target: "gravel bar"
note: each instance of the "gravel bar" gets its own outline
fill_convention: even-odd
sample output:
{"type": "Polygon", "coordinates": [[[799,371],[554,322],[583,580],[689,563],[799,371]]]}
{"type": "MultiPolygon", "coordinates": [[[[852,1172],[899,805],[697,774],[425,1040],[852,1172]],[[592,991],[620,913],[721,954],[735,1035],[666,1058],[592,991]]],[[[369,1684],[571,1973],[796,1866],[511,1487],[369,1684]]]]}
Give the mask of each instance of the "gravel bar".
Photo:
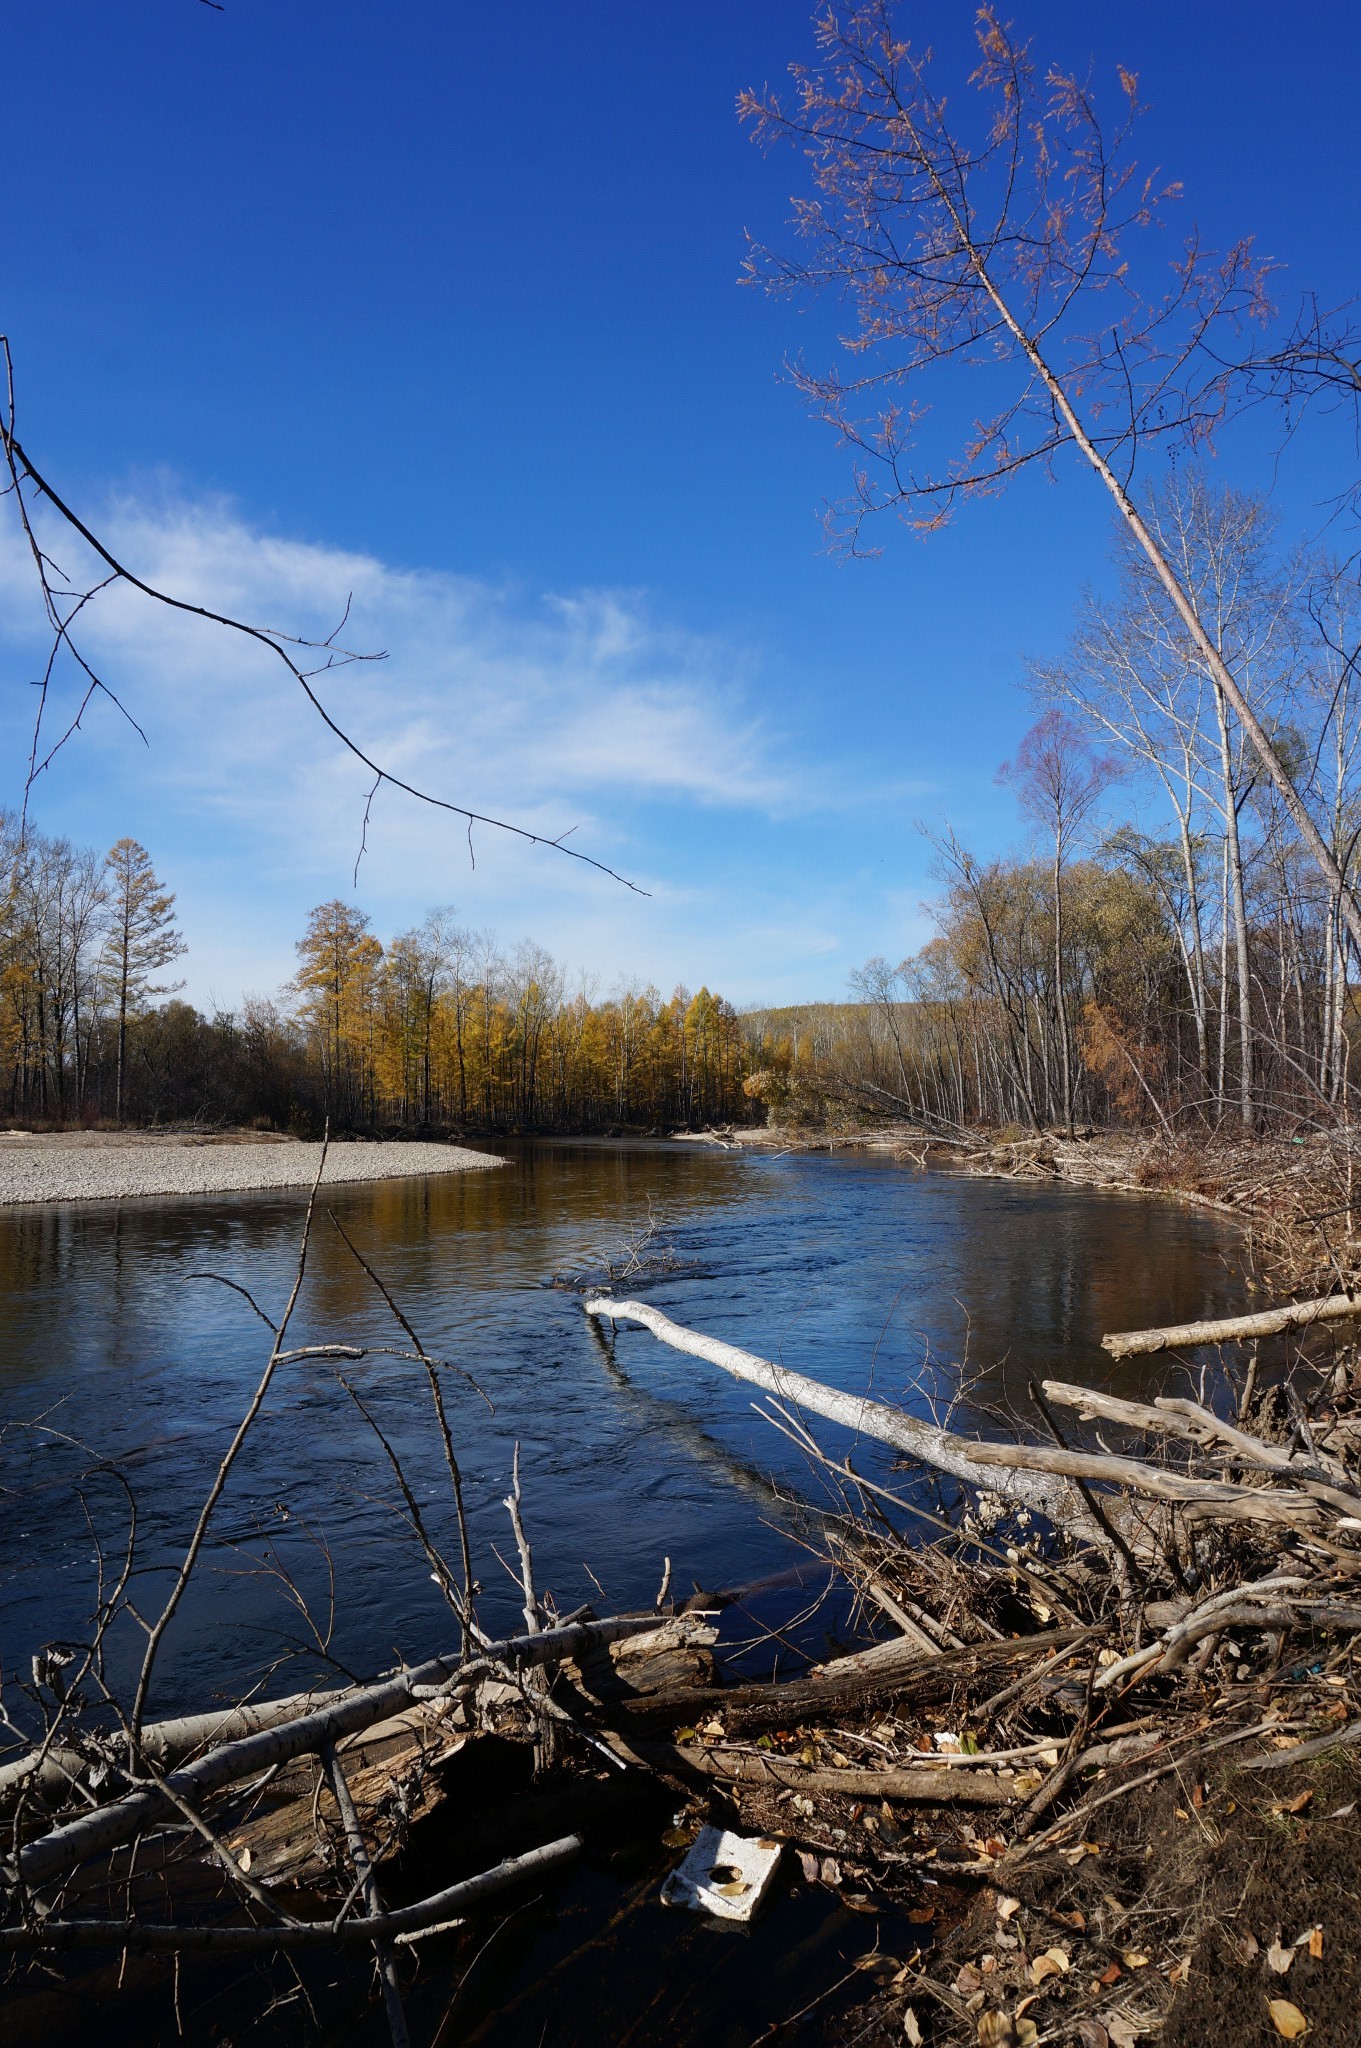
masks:
{"type": "MultiPolygon", "coordinates": [[[[200,1145],[146,1143],[70,1148],[35,1137],[23,1142],[0,1142],[0,1205],[89,1201],[311,1187],[323,1152],[320,1143],[200,1145]]],[[[499,1156],[450,1145],[413,1142],[372,1142],[332,1144],[326,1162],[323,1185],[453,1173],[506,1165],[499,1156]]]]}

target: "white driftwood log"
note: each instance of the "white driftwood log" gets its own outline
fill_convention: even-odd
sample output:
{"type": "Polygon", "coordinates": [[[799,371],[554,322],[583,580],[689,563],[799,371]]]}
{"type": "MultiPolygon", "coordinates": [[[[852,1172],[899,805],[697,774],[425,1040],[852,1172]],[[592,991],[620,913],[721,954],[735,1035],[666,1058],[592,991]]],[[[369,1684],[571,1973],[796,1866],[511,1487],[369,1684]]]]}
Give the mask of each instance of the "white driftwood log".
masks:
{"type": "MultiPolygon", "coordinates": [[[[208,1795],[275,1765],[324,1748],[371,1726],[409,1704],[416,1688],[459,1683],[500,1666],[522,1669],[579,1656],[599,1646],[656,1629],[656,1616],[646,1615],[566,1626],[481,1646],[477,1659],[463,1668],[454,1654],[409,1668],[378,1684],[349,1691],[315,1711],[222,1745],[170,1775],[166,1783],[179,1798],[195,1806],[208,1795]]],[[[176,1817],[178,1807],[157,1786],[146,1786],[68,1822],[23,1846],[18,1853],[19,1871],[25,1884],[40,1885],[75,1868],[81,1861],[107,1852],[176,1817]]],[[[13,1864],[0,1863],[0,1879],[14,1883],[13,1864]]]]}
{"type": "MultiPolygon", "coordinates": [[[[172,1768],[208,1745],[223,1743],[290,1721],[346,1696],[351,1688],[324,1688],[145,1725],[138,1748],[159,1768],[172,1768]]],[[[55,1797],[68,1793],[73,1779],[82,1780],[90,1769],[91,1757],[79,1751],[56,1746],[36,1765],[31,1751],[0,1765],[0,1804],[21,1787],[55,1797]]]]}
{"type": "Polygon", "coordinates": [[[912,1459],[972,1487],[1042,1513],[1054,1523],[1106,1547],[1110,1533],[1096,1521],[1074,1480],[1127,1489],[1141,1496],[1224,1518],[1307,1524],[1317,1516],[1317,1505],[1305,1495],[1198,1479],[1162,1469],[1135,1458],[1042,1445],[998,1443],[964,1438],[868,1397],[846,1393],[679,1324],[647,1304],[598,1296],[583,1304],[588,1315],[640,1323],[670,1347],[698,1357],[788,1403],[888,1445],[912,1459]]]}
{"type": "Polygon", "coordinates": [[[776,1397],[857,1433],[885,1443],[916,1461],[979,1490],[1004,1495],[1016,1503],[1056,1518],[1077,1512],[1085,1525],[1090,1518],[1076,1491],[1042,1469],[1022,1463],[1012,1447],[978,1445],[867,1396],[847,1393],[677,1323],[648,1304],[596,1296],[584,1301],[585,1312],[592,1317],[639,1323],[669,1347],[696,1357],[776,1397]],[[989,1455],[997,1450],[1008,1454],[994,1461],[989,1455]]]}
{"type": "Polygon", "coordinates": [[[1351,1475],[1339,1460],[1317,1452],[1312,1459],[1255,1437],[1193,1402],[1177,1397],[1157,1397],[1152,1404],[1130,1401],[1097,1390],[1046,1380],[1043,1392],[1055,1403],[1074,1409],[1082,1419],[1104,1419],[1146,1431],[1158,1431],[1185,1439],[1205,1448],[1218,1445],[1232,1453],[1235,1461],[1281,1476],[1314,1498],[1327,1502],[1345,1516],[1361,1516],[1361,1499],[1351,1475]]]}
{"type": "Polygon", "coordinates": [[[1102,1346],[1116,1358],[1258,1339],[1310,1326],[1361,1318],[1361,1296],[1335,1295],[1240,1316],[1130,1332],[1104,1334],[1102,1346]]]}

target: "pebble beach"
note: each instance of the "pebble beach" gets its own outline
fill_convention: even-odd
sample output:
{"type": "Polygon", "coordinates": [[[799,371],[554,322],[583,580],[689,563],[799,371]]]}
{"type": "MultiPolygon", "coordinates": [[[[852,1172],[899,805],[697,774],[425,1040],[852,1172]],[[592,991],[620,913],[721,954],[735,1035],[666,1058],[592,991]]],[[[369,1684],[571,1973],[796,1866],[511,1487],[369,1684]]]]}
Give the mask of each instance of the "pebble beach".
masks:
{"type": "MultiPolygon", "coordinates": [[[[54,1134],[0,1133],[0,1205],[101,1201],[311,1187],[322,1157],[322,1144],[272,1138],[88,1132],[54,1134]]],[[[332,1143],[326,1158],[323,1185],[328,1185],[489,1169],[506,1163],[498,1156],[448,1144],[379,1141],[332,1143]]]]}

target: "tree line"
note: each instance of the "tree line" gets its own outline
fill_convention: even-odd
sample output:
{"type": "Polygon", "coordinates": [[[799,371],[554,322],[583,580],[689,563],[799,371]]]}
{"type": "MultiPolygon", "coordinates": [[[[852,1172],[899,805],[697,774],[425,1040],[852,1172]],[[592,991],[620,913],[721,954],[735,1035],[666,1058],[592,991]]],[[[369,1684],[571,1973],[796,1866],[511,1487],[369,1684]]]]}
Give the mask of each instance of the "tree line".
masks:
{"type": "Polygon", "coordinates": [[[4,1063],[9,1114],[63,1122],[105,1114],[121,1120],[141,1091],[133,1053],[140,1023],[155,997],[174,985],[156,979],[186,949],[174,916],[174,896],[163,889],[146,850],[131,837],[121,837],[105,855],[41,833],[0,812],[0,1056],[4,1063]]]}
{"type": "Polygon", "coordinates": [[[123,838],[106,855],[0,820],[0,1047],[9,1119],[63,1125],[100,1121],[249,1123],[299,1132],[393,1129],[586,1131],[701,1125],[752,1113],[744,1086],[751,1069],[744,1028],[732,1005],[708,990],[626,988],[601,1000],[532,942],[504,952],[491,932],[467,929],[445,908],[383,944],[363,910],[337,899],[316,907],[298,944],[298,973],[279,995],[206,1016],[178,997],[163,971],[186,950],[173,905],[144,847],[123,838]]]}
{"type": "Polygon", "coordinates": [[[877,957],[852,977],[853,1004],[751,1018],[760,1089],[775,1104],[833,1096],[910,1115],[928,1127],[1146,1124],[1172,1131],[1290,1129],[1343,1116],[1354,1088],[1356,946],[1344,911],[1361,837],[1361,637],[1355,568],[1279,547],[1263,498],[1213,486],[1193,467],[1146,493],[1141,512],[1238,674],[1250,680],[1256,710],[1327,843],[1338,881],[1319,870],[1216,675],[1125,526],[1117,533],[1118,579],[1110,596],[1087,595],[1066,654],[1029,668],[1038,717],[997,779],[1015,795],[1031,836],[1017,851],[982,859],[949,827],[932,830],[940,894],[928,908],[935,934],[901,963],[877,957]]]}

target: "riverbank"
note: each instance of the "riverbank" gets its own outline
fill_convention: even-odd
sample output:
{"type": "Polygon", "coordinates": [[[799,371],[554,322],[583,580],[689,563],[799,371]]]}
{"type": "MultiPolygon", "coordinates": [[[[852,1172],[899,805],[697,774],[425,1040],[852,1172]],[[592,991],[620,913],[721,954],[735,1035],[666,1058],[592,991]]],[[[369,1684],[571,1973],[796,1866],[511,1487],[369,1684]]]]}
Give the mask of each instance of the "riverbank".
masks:
{"type": "MultiPolygon", "coordinates": [[[[128,1132],[0,1133],[0,1205],[105,1201],[184,1195],[203,1195],[311,1187],[322,1159],[322,1145],[262,1133],[169,1133],[128,1132]]],[[[322,1182],[329,1185],[457,1173],[503,1166],[504,1158],[455,1145],[419,1142],[357,1142],[332,1143],[327,1154],[322,1182]]]]}

